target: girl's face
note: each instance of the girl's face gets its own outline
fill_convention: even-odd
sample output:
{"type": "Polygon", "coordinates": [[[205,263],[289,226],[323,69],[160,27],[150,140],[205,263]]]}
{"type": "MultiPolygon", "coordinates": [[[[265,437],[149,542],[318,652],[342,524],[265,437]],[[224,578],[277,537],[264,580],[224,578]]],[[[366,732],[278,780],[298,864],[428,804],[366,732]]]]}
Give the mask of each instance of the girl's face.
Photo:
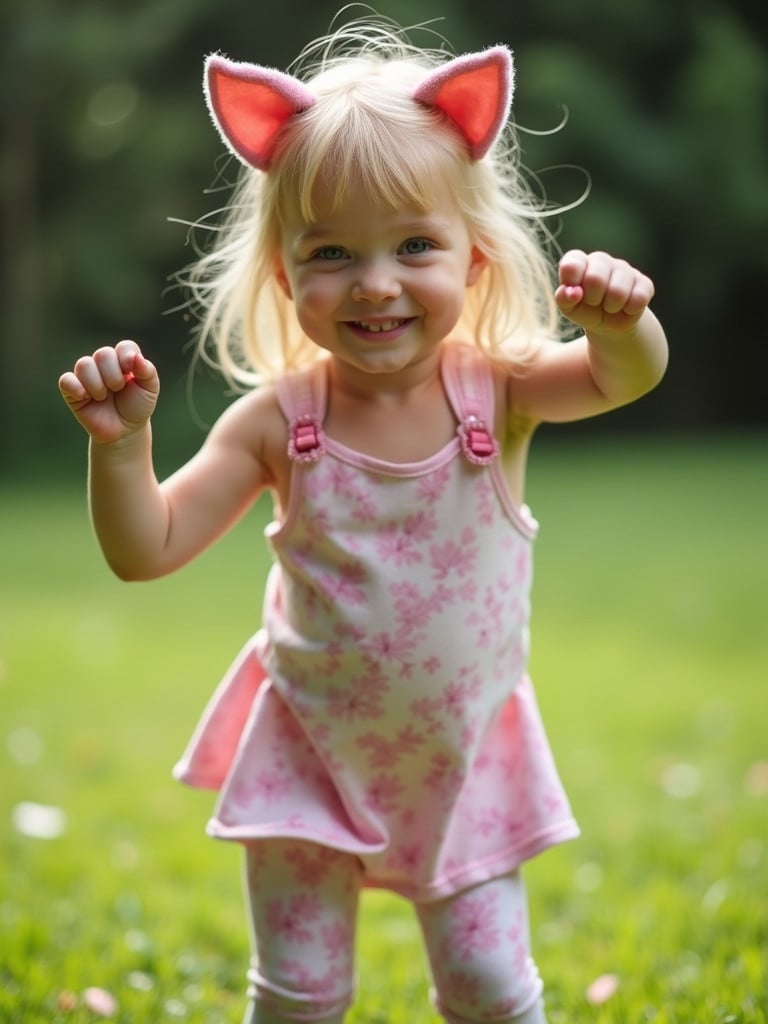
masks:
{"type": "Polygon", "coordinates": [[[466,288],[477,280],[486,259],[473,245],[465,223],[447,186],[436,180],[433,203],[427,211],[410,206],[392,210],[373,201],[361,186],[334,208],[321,189],[317,197],[315,220],[307,224],[297,210],[287,211],[277,274],[282,288],[294,302],[299,323],[308,337],[342,363],[370,374],[397,374],[438,353],[440,344],[454,328],[462,312],[466,288]]]}

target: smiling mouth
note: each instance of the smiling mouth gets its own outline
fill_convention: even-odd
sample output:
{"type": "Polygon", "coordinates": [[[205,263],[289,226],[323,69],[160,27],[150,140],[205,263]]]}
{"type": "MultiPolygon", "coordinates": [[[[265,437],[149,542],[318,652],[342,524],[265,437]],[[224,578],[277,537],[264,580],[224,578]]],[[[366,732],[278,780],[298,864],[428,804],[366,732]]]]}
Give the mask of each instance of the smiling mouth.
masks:
{"type": "Polygon", "coordinates": [[[407,322],[407,319],[391,319],[380,321],[367,321],[361,320],[353,322],[354,327],[374,334],[388,332],[399,328],[407,322]]]}

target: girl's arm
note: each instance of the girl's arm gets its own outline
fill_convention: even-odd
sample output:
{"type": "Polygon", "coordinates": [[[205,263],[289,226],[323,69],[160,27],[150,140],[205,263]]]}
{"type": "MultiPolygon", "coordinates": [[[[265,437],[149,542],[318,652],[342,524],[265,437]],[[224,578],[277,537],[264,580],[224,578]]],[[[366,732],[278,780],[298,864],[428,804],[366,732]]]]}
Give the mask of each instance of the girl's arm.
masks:
{"type": "Polygon", "coordinates": [[[167,574],[188,562],[232,525],[271,481],[259,457],[254,420],[258,423],[258,404],[251,395],[230,407],[211,431],[198,454],[164,483],[158,483],[153,467],[150,419],[160,389],[155,367],[144,358],[135,342],[125,341],[78,360],[73,371],[60,377],[59,388],[71,411],[90,435],[89,502],[93,525],[106,560],[118,577],[128,580],[149,579],[167,574]]]}
{"type": "Polygon", "coordinates": [[[600,252],[588,254],[575,250],[564,255],[559,268],[560,284],[554,297],[562,313],[584,330],[583,336],[565,344],[553,342],[542,345],[530,368],[509,382],[509,403],[511,413],[517,421],[521,418],[535,424],[541,422],[563,422],[589,417],[631,402],[655,387],[665,372],[668,356],[667,341],[663,330],[649,306],[655,290],[651,280],[626,262],[600,252]]]}

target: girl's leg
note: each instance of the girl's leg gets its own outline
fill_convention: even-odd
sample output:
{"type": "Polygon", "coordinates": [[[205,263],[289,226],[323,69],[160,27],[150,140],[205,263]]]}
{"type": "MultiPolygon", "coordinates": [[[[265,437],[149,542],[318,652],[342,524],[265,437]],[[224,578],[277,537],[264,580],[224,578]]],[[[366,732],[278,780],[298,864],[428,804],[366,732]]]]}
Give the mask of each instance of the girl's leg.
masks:
{"type": "Polygon", "coordinates": [[[249,973],[251,1006],[244,1024],[287,1024],[303,1020],[323,1024],[340,1024],[354,996],[354,942],[361,873],[359,861],[353,856],[312,843],[277,839],[246,843],[246,888],[251,914],[254,955],[249,973]]]}
{"type": "Polygon", "coordinates": [[[524,886],[520,875],[516,872],[471,888],[445,900],[417,905],[416,909],[424,936],[433,976],[435,1006],[449,1024],[546,1024],[541,1000],[542,984],[530,954],[527,903],[524,886]]]}

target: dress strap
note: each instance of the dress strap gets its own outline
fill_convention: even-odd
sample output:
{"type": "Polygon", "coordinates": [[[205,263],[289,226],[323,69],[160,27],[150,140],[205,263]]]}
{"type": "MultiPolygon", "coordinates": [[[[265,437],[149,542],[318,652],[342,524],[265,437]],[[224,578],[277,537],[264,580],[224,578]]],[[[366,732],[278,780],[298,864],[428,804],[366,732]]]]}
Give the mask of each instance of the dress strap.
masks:
{"type": "Polygon", "coordinates": [[[288,455],[290,459],[300,462],[314,462],[327,450],[323,426],[327,402],[327,372],[324,360],[304,370],[289,374],[277,381],[275,386],[277,398],[289,427],[288,455]]]}
{"type": "Polygon", "coordinates": [[[482,465],[489,465],[498,456],[499,446],[493,435],[494,411],[495,404],[493,378],[489,362],[471,346],[453,343],[446,345],[443,360],[443,378],[446,391],[459,421],[457,430],[465,456],[471,462],[482,465]]]}

